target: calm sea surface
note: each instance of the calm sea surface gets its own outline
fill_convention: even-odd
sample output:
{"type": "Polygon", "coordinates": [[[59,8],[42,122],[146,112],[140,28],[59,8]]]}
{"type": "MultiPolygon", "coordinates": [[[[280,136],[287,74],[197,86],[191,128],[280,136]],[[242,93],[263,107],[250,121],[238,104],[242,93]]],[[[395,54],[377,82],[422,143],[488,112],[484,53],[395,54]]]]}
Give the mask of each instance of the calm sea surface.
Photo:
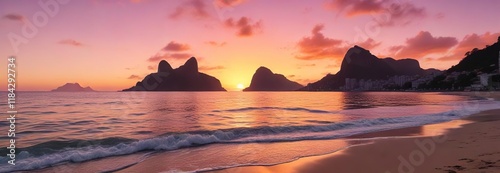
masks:
{"type": "MultiPolygon", "coordinates": [[[[204,152],[215,151],[217,147],[227,147],[227,151],[231,151],[231,146],[240,148],[261,143],[293,145],[289,142],[309,140],[329,140],[376,131],[429,124],[453,120],[484,110],[500,107],[499,102],[468,97],[430,93],[357,92],[101,92],[79,93],[53,92],[17,92],[16,143],[17,151],[16,166],[7,165],[6,149],[0,149],[0,172],[40,169],[65,164],[80,165],[97,160],[133,158],[111,167],[101,168],[108,170],[117,170],[122,167],[140,162],[150,157],[174,155],[181,151],[193,151],[203,149],[204,152]]],[[[218,164],[200,164],[187,168],[172,167],[170,171],[180,170],[184,171],[207,170],[215,168],[243,165],[269,164],[288,160],[243,160],[234,163],[225,161],[218,164]]],[[[207,155],[213,158],[219,155],[198,153],[183,154],[186,158],[207,155]]],[[[1,131],[7,132],[9,123],[1,120],[1,131]]],[[[2,116],[6,118],[7,105],[0,104],[2,116]]],[[[8,142],[5,134],[0,137],[2,146],[7,146],[8,142]]],[[[304,151],[291,154],[290,158],[299,158],[304,151]]],[[[238,157],[237,151],[229,153],[230,157],[238,157]]]]}

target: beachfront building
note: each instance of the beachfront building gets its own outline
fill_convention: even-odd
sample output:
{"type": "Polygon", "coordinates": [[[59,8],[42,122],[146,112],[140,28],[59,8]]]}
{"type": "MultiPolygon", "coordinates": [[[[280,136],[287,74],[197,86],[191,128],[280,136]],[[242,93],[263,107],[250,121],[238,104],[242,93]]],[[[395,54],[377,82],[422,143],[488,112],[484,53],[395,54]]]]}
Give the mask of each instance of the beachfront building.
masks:
{"type": "Polygon", "coordinates": [[[480,84],[484,87],[485,87],[489,86],[490,80],[492,75],[490,74],[480,74],[479,76],[480,80],[480,84]]]}

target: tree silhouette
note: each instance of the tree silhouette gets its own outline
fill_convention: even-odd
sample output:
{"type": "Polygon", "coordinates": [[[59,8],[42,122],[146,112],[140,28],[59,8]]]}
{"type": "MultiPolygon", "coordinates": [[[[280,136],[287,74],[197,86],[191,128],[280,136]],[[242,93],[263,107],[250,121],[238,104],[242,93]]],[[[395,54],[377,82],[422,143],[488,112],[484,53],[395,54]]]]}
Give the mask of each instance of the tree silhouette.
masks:
{"type": "Polygon", "coordinates": [[[497,40],[497,42],[500,42],[500,35],[497,40]]]}
{"type": "Polygon", "coordinates": [[[469,51],[465,53],[465,56],[468,56],[472,53],[469,51]]]}
{"type": "Polygon", "coordinates": [[[470,52],[470,54],[472,54],[478,51],[480,49],[476,48],[473,48],[470,52]]]}

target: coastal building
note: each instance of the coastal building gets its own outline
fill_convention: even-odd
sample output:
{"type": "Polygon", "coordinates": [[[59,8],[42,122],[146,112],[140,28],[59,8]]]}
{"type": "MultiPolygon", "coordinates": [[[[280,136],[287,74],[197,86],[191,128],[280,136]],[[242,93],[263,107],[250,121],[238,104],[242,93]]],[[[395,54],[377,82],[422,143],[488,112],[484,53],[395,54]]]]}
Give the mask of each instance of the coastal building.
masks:
{"type": "Polygon", "coordinates": [[[345,79],[346,83],[345,89],[348,90],[353,90],[357,89],[359,85],[358,84],[358,80],[354,78],[347,78],[345,79]]]}
{"type": "Polygon", "coordinates": [[[479,75],[480,81],[480,85],[482,85],[484,87],[489,86],[489,82],[492,75],[490,74],[481,74],[479,75]]]}
{"type": "Polygon", "coordinates": [[[413,81],[412,82],[412,88],[414,89],[418,88],[421,84],[425,84],[428,80],[424,79],[418,79],[413,81]]]}

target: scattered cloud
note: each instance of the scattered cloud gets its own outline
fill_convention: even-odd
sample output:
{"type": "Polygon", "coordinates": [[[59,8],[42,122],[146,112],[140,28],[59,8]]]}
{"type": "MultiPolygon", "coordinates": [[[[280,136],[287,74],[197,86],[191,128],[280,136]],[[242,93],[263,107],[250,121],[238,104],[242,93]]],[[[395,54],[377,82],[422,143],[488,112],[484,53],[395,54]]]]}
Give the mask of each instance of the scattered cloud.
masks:
{"type": "Polygon", "coordinates": [[[319,24],[313,27],[311,32],[312,36],[302,38],[297,44],[299,51],[300,55],[294,56],[298,59],[307,60],[330,59],[341,60],[349,48],[357,44],[367,49],[373,48],[378,46],[382,43],[377,42],[372,39],[368,39],[360,43],[356,43],[352,44],[342,40],[338,39],[329,38],[323,35],[322,31],[325,25],[319,24]]]}
{"type": "MultiPolygon", "coordinates": [[[[151,65],[147,66],[147,69],[150,70],[156,70],[156,67],[155,67],[151,65]]],[[[156,60],[155,62],[157,62],[156,60]]]]}
{"type": "Polygon", "coordinates": [[[288,75],[287,78],[293,78],[297,75],[288,75]]]}
{"type": "Polygon", "coordinates": [[[341,58],[345,52],[345,48],[344,48],[342,40],[333,39],[325,37],[321,32],[325,26],[320,24],[315,26],[312,30],[312,36],[303,38],[299,41],[297,45],[301,54],[302,55],[296,56],[296,58],[304,60],[318,59],[337,58],[341,58]]]}
{"type": "Polygon", "coordinates": [[[172,19],[177,19],[183,17],[192,17],[196,19],[203,19],[211,17],[206,8],[207,6],[206,1],[202,0],[184,0],[183,3],[178,6],[174,12],[168,16],[172,19]]]}
{"type": "Polygon", "coordinates": [[[465,57],[465,54],[475,48],[479,48],[480,49],[488,45],[495,43],[500,36],[500,32],[496,33],[494,33],[486,32],[486,33],[479,35],[475,33],[467,35],[446,55],[442,57],[438,58],[441,60],[459,60],[465,57]]]}
{"type": "Polygon", "coordinates": [[[245,2],[247,0],[214,0],[214,2],[217,6],[222,7],[233,7],[237,5],[239,5],[245,2]]]}
{"type": "Polygon", "coordinates": [[[204,42],[206,43],[206,44],[217,47],[222,47],[226,45],[228,43],[226,42],[219,42],[213,41],[204,42]]]}
{"type": "Polygon", "coordinates": [[[446,17],[446,15],[445,14],[440,12],[441,13],[437,13],[435,16],[436,19],[442,19],[446,17]]]}
{"type": "Polygon", "coordinates": [[[193,56],[192,55],[188,53],[166,53],[164,54],[157,54],[149,58],[148,59],[149,62],[158,62],[162,60],[186,60],[193,56]]]}
{"type": "Polygon", "coordinates": [[[225,67],[223,66],[200,66],[198,69],[201,71],[207,71],[218,70],[225,69],[225,67]]]}
{"type": "Polygon", "coordinates": [[[415,37],[407,39],[405,45],[394,46],[389,48],[390,51],[393,51],[392,54],[399,58],[412,58],[419,59],[423,58],[428,55],[437,53],[437,54],[441,53],[445,53],[451,48],[458,44],[458,40],[454,37],[436,37],[432,36],[430,32],[424,31],[420,31],[415,37]]]}
{"type": "Polygon", "coordinates": [[[312,63],[308,64],[299,64],[295,65],[298,66],[295,68],[299,69],[302,69],[304,67],[316,67],[316,64],[312,63]]]}
{"type": "Polygon", "coordinates": [[[126,79],[137,80],[141,80],[142,78],[140,76],[136,75],[131,75],[126,79]]]}
{"type": "Polygon", "coordinates": [[[6,19],[14,21],[24,22],[26,18],[24,16],[17,14],[9,13],[11,14],[7,14],[2,17],[5,19],[6,19]]]}
{"type": "Polygon", "coordinates": [[[233,28],[238,30],[237,35],[241,37],[248,37],[254,35],[255,33],[256,32],[261,30],[261,21],[253,22],[252,19],[251,19],[247,17],[241,17],[240,19],[236,20],[232,18],[226,19],[224,23],[225,23],[225,26],[229,28],[233,28]]]}
{"type": "Polygon", "coordinates": [[[358,47],[359,46],[369,50],[379,46],[381,45],[381,42],[377,42],[374,40],[370,38],[364,41],[365,42],[357,43],[358,47]]]}
{"type": "Polygon", "coordinates": [[[352,17],[364,15],[369,15],[373,16],[376,21],[381,26],[406,25],[412,22],[416,19],[423,18],[427,16],[425,8],[416,6],[410,2],[402,2],[394,0],[331,0],[325,4],[327,9],[338,11],[348,17],[352,17]]]}
{"type": "Polygon", "coordinates": [[[80,42],[73,39],[64,39],[66,40],[62,40],[57,43],[61,44],[75,46],[79,47],[84,45],[84,44],[80,42]]]}
{"type": "Polygon", "coordinates": [[[168,51],[178,52],[190,50],[190,46],[187,44],[183,44],[172,41],[171,42],[166,45],[168,46],[166,46],[161,50],[168,51]]]}
{"type": "Polygon", "coordinates": [[[333,0],[329,2],[326,4],[327,8],[335,9],[343,11],[345,11],[345,15],[349,16],[349,17],[358,15],[369,14],[375,14],[380,13],[384,11],[384,1],[362,0],[333,0]]]}

